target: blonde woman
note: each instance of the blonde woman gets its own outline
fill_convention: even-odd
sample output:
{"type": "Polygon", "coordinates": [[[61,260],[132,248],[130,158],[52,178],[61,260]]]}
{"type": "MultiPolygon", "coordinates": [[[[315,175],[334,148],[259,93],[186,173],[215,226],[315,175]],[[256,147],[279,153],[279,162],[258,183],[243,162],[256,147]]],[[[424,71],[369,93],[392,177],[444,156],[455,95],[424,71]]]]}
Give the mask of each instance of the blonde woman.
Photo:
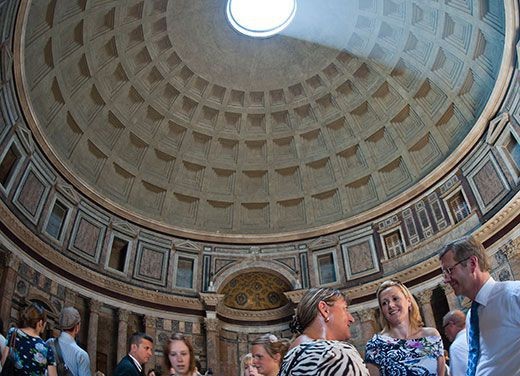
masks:
{"type": "Polygon", "coordinates": [[[411,375],[438,376],[444,376],[445,370],[444,350],[441,337],[437,329],[424,326],[420,315],[418,305],[408,289],[400,282],[396,280],[388,280],[381,284],[376,293],[381,313],[381,322],[383,329],[380,333],[375,334],[366,346],[365,360],[371,376],[406,376],[411,375]]]}
{"type": "Polygon", "coordinates": [[[242,364],[241,371],[241,376],[259,376],[258,370],[256,368],[253,364],[253,357],[251,353],[247,354],[243,356],[241,364],[242,364]]]}
{"type": "Polygon", "coordinates": [[[277,376],[280,368],[280,364],[289,347],[289,341],[284,339],[278,339],[274,334],[266,334],[253,341],[252,346],[253,364],[257,369],[259,374],[265,376],[277,376]]]}

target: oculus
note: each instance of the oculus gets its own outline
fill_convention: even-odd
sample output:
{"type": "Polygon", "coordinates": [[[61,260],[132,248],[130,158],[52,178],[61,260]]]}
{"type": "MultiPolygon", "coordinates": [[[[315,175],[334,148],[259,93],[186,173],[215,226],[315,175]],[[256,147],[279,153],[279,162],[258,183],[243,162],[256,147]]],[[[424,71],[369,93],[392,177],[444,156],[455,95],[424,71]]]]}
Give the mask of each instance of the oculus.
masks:
{"type": "Polygon", "coordinates": [[[280,32],[288,26],[294,18],[296,11],[296,0],[262,0],[258,1],[248,0],[228,0],[226,10],[228,19],[233,28],[244,35],[263,38],[275,35],[280,32]]]}

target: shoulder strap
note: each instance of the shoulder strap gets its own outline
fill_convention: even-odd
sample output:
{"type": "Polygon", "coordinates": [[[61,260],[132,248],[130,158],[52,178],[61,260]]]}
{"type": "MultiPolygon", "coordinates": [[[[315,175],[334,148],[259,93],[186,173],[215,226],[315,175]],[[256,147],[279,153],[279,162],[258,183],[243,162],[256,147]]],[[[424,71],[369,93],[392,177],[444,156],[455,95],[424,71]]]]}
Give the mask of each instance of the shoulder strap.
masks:
{"type": "Polygon", "coordinates": [[[10,349],[14,349],[15,348],[15,344],[17,333],[17,329],[15,328],[13,332],[11,334],[8,346],[10,349]]]}
{"type": "Polygon", "coordinates": [[[57,338],[56,337],[53,341],[53,342],[55,345],[56,353],[57,351],[58,360],[60,363],[65,364],[62,354],[61,349],[59,343],[59,339],[57,338]]]}

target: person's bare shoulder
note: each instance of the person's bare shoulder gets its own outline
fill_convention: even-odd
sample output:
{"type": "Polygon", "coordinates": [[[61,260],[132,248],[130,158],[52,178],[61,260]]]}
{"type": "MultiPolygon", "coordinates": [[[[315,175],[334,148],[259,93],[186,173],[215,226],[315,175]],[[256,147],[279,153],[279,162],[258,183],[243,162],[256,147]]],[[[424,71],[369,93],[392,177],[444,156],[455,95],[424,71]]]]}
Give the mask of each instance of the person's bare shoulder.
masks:
{"type": "Polygon", "coordinates": [[[423,327],[421,330],[421,337],[440,336],[440,335],[439,331],[435,328],[431,327],[423,327]]]}

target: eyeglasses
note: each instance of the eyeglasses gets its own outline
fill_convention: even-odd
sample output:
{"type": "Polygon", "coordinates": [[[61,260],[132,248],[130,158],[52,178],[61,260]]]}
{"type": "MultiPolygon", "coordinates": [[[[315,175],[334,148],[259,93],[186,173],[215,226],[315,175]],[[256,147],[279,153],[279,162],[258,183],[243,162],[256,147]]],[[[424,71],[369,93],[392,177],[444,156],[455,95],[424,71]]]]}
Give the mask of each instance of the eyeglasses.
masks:
{"type": "Polygon", "coordinates": [[[447,323],[443,325],[443,329],[445,330],[448,326],[452,324],[451,320],[450,322],[449,320],[447,323]]]}
{"type": "Polygon", "coordinates": [[[469,260],[470,257],[468,257],[464,259],[459,261],[453,265],[449,267],[443,268],[441,268],[442,273],[446,276],[451,276],[452,273],[454,268],[458,265],[465,261],[469,260]]]}

